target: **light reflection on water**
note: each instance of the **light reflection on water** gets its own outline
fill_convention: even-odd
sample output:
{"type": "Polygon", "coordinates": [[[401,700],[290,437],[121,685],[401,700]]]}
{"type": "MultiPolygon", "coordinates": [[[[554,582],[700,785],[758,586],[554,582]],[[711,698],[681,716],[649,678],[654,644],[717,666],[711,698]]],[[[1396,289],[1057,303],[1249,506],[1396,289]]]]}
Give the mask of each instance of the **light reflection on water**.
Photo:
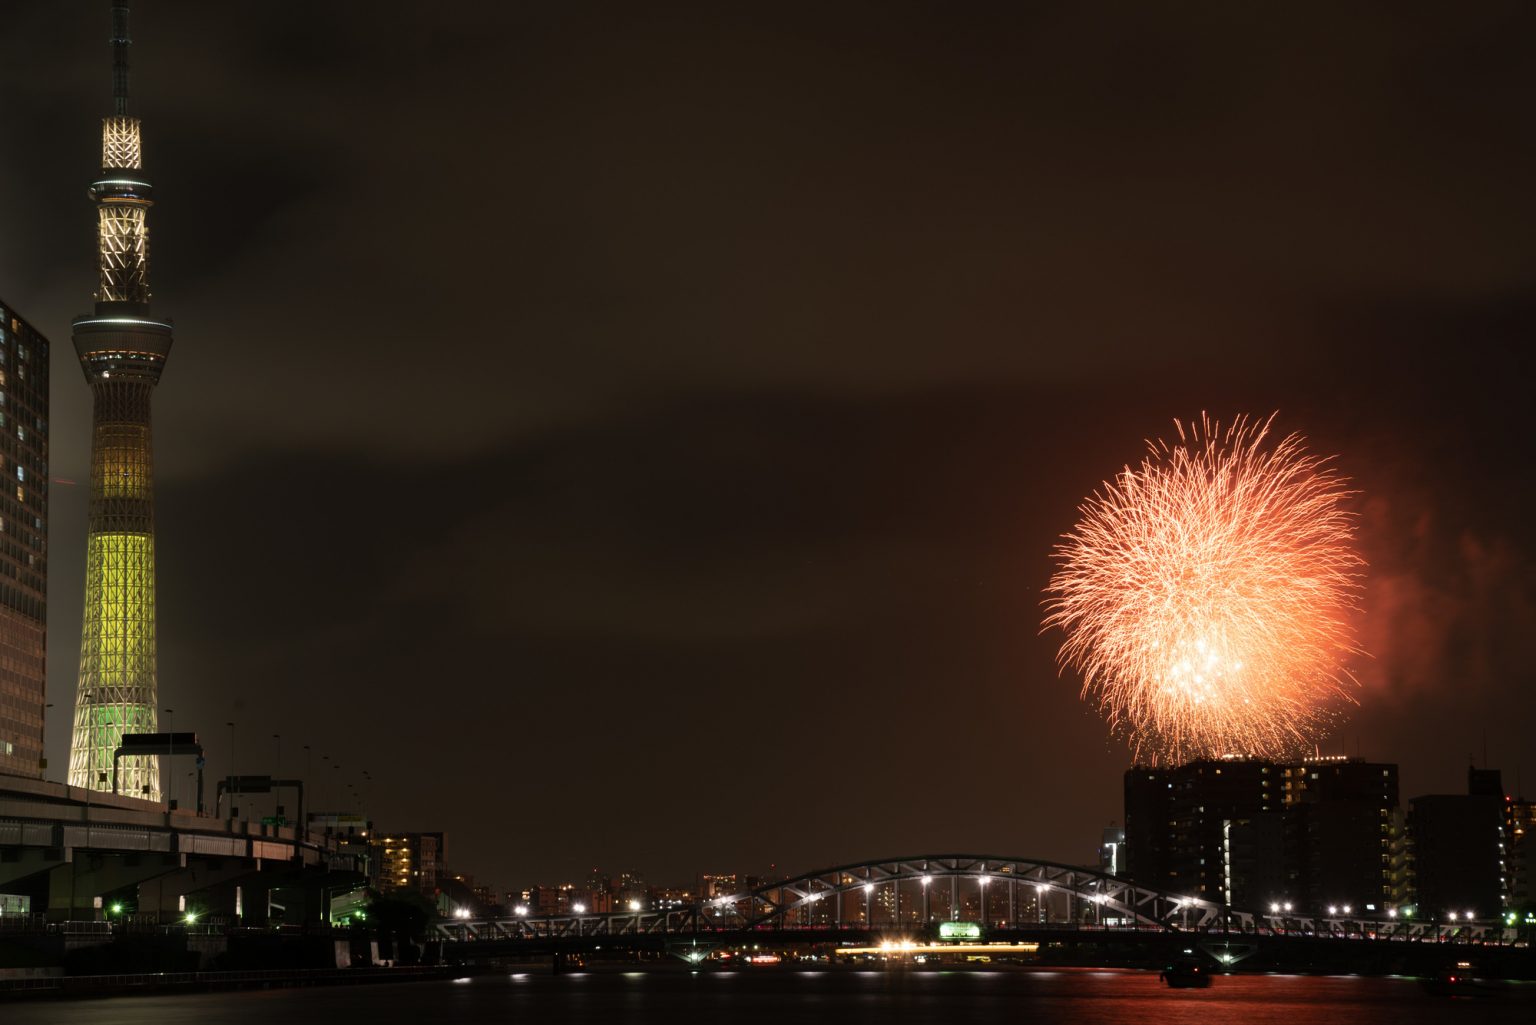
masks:
{"type": "Polygon", "coordinates": [[[121,998],[67,1002],[42,1001],[0,1004],[4,1025],[255,1025],[329,1025],[358,1019],[372,1025],[500,1022],[573,1022],[636,1025],[725,1020],[734,1025],[792,1021],[938,1025],[970,1020],[1056,1025],[1186,1025],[1239,1022],[1243,1025],[1305,1025],[1314,1021],[1348,1025],[1410,1025],[1447,1021],[1480,1025],[1536,1021],[1536,983],[1501,986],[1486,999],[1448,1000],[1429,996],[1415,980],[1342,976],[1221,976],[1206,990],[1167,990],[1153,973],[1095,970],[797,971],[770,968],[737,972],[627,971],[621,968],[560,975],[525,972],[446,982],[121,998]]]}

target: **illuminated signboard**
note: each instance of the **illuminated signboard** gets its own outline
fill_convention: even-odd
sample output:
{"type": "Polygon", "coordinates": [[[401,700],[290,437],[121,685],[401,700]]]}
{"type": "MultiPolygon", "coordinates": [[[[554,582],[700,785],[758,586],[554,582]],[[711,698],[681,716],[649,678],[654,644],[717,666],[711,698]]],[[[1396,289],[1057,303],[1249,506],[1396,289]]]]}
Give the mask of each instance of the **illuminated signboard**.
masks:
{"type": "Polygon", "coordinates": [[[950,940],[979,940],[983,934],[979,923],[969,922],[941,922],[939,933],[941,939],[950,940]]]}

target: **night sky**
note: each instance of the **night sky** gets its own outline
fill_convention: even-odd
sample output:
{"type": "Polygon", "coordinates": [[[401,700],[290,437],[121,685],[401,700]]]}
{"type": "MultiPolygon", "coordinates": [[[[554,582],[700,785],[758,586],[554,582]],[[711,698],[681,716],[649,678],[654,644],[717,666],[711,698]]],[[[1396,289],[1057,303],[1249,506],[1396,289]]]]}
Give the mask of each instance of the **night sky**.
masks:
{"type": "MultiPolygon", "coordinates": [[[[634,868],[656,881],[689,881],[697,871],[791,872],[871,857],[954,850],[1091,861],[1101,827],[1118,818],[1128,753],[1053,663],[1059,635],[1038,634],[1051,548],[1086,495],[1180,418],[1274,412],[1352,478],[1366,559],[1361,705],[1323,749],[1402,763],[1404,795],[1462,791],[1470,755],[1536,794],[1536,561],[1531,463],[1536,305],[1536,11],[1523,3],[1031,3],[997,9],[954,4],[214,3],[136,3],[133,89],[158,205],[151,216],[155,309],[178,325],[156,406],[161,703],[209,746],[211,771],[245,771],[283,771],[324,776],[317,803],[340,805],[352,783],[381,827],[446,830],[450,865],[502,885],[634,868]]],[[[95,286],[90,182],[110,91],[107,2],[8,0],[0,10],[0,295],[53,340],[49,776],[64,775],[82,604],[90,397],[68,339],[95,286]]]]}

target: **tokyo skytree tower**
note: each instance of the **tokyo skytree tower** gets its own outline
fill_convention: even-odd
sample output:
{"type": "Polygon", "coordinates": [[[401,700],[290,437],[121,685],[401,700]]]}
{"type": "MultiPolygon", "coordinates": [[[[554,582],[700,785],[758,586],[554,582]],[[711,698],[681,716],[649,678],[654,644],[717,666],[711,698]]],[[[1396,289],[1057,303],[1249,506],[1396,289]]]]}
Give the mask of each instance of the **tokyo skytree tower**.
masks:
{"type": "MultiPolygon", "coordinates": [[[[85,598],[78,683],[69,765],[70,785],[111,790],[114,753],[124,733],[154,732],[158,724],[151,398],[172,343],[172,324],[150,315],[148,220],[153,191],[142,169],[140,120],[129,114],[129,1],[111,3],[114,111],[103,119],[102,173],[89,187],[98,215],[98,289],[93,313],[74,318],[72,338],[93,396],[91,467],[85,598]]],[[[160,767],[156,757],[122,758],[118,782],[121,793],[161,800],[160,767]]]]}

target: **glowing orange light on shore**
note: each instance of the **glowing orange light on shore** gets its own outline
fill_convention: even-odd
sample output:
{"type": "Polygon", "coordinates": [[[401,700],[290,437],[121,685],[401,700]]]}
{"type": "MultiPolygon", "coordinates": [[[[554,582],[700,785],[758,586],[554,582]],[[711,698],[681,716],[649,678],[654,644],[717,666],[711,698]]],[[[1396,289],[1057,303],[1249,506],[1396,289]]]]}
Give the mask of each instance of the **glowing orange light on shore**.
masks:
{"type": "Polygon", "coordinates": [[[1082,675],[1084,697],[1094,699],[1115,733],[1125,736],[1138,759],[1151,753],[1177,760],[1235,754],[1274,756],[1296,754],[1316,740],[1358,687],[1346,664],[1357,653],[1350,618],[1358,606],[1364,563],[1354,548],[1353,516],[1341,504],[1350,493],[1328,459],[1310,455],[1296,434],[1272,442],[1269,425],[1241,417],[1225,429],[1203,415],[1199,423],[1179,424],[1177,442],[1154,441],[1138,468],[1127,467],[1080,506],[1081,519],[1055,548],[1045,624],[1066,632],[1057,661],[1082,675]]]}

